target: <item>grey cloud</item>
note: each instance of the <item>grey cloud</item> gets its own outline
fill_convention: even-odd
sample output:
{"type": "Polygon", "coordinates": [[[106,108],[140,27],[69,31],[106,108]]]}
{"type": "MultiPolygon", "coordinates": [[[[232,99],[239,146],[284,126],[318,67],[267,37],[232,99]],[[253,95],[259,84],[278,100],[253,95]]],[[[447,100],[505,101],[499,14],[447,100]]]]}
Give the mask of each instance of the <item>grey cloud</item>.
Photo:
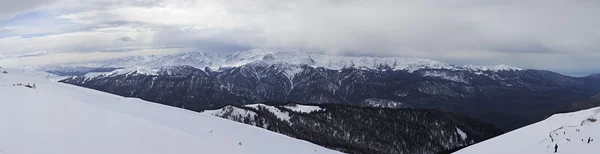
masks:
{"type": "Polygon", "coordinates": [[[408,0],[375,0],[371,1],[355,0],[231,0],[227,1],[209,0],[153,0],[143,1],[92,0],[77,3],[78,10],[64,14],[60,17],[73,23],[93,26],[100,28],[134,25],[151,29],[152,34],[140,34],[136,38],[128,31],[111,40],[119,39],[118,43],[113,44],[109,43],[90,47],[85,46],[68,48],[72,51],[83,49],[96,51],[100,47],[129,49],[137,46],[195,48],[218,51],[231,51],[255,48],[298,48],[304,50],[346,55],[398,56],[431,58],[455,63],[494,64],[505,63],[522,67],[563,70],[569,68],[557,62],[568,63],[571,68],[600,65],[600,63],[584,63],[581,57],[600,57],[600,32],[594,29],[600,26],[600,20],[595,19],[600,12],[600,1],[582,0],[547,0],[542,2],[535,0],[449,0],[445,1],[433,0],[412,1],[408,0]],[[136,41],[130,41],[121,36],[126,36],[136,41]]]}
{"type": "Polygon", "coordinates": [[[558,53],[563,51],[561,51],[544,45],[540,43],[538,43],[525,41],[523,42],[511,42],[502,44],[498,43],[487,45],[486,44],[487,49],[494,51],[509,53],[558,53]]]}
{"type": "Polygon", "coordinates": [[[18,58],[33,57],[40,56],[48,54],[48,52],[46,51],[35,51],[37,52],[22,53],[12,54],[8,54],[4,55],[0,54],[0,59],[13,58],[18,58]]]}
{"type": "Polygon", "coordinates": [[[132,38],[128,37],[122,37],[118,39],[119,41],[123,42],[127,42],[134,41],[132,38]]]}
{"type": "Polygon", "coordinates": [[[17,57],[21,57],[19,58],[26,57],[33,57],[37,56],[46,55],[47,53],[47,51],[36,51],[38,52],[34,52],[22,54],[15,56],[17,57]]]}
{"type": "Polygon", "coordinates": [[[224,30],[209,28],[198,29],[196,28],[186,28],[182,29],[172,28],[162,28],[160,32],[156,34],[152,44],[162,46],[185,48],[195,48],[201,50],[207,51],[222,52],[241,51],[259,47],[264,43],[264,38],[257,36],[254,32],[246,30],[224,30]]]}

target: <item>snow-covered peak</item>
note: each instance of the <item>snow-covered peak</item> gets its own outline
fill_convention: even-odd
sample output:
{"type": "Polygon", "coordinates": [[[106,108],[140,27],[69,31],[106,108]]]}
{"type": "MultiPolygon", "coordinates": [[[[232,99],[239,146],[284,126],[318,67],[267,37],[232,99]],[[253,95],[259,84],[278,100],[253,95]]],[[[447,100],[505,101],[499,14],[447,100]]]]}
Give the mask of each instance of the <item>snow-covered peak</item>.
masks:
{"type": "Polygon", "coordinates": [[[128,74],[139,75],[137,74],[144,75],[158,75],[158,72],[161,70],[158,68],[150,68],[135,66],[137,67],[129,68],[123,68],[114,70],[110,72],[91,72],[84,75],[86,78],[90,79],[98,77],[106,77],[120,75],[124,74],[128,74]]]}
{"type": "Polygon", "coordinates": [[[499,64],[501,65],[486,66],[478,65],[466,65],[462,67],[473,70],[486,71],[495,71],[493,72],[502,71],[517,71],[526,70],[524,69],[507,65],[503,64],[499,64]]]}
{"type": "Polygon", "coordinates": [[[543,154],[554,153],[555,146],[558,146],[557,153],[570,154],[594,154],[598,153],[598,147],[600,147],[600,123],[600,107],[570,113],[556,114],[542,121],[530,125],[468,147],[456,152],[455,154],[479,154],[483,153],[490,154],[543,154]],[[588,143],[588,139],[595,140],[588,143]]]}
{"type": "Polygon", "coordinates": [[[298,154],[319,153],[340,153],[308,142],[296,139],[262,129],[211,116],[201,114],[183,109],[166,106],[133,98],[127,98],[71,85],[41,79],[22,72],[8,69],[6,74],[0,72],[0,124],[0,153],[13,154],[31,154],[36,153],[85,154],[131,154],[135,153],[154,154],[176,153],[181,154],[203,153],[252,154],[269,154],[292,153],[298,154]],[[16,83],[36,83],[36,89],[22,86],[12,86],[16,83]]]}

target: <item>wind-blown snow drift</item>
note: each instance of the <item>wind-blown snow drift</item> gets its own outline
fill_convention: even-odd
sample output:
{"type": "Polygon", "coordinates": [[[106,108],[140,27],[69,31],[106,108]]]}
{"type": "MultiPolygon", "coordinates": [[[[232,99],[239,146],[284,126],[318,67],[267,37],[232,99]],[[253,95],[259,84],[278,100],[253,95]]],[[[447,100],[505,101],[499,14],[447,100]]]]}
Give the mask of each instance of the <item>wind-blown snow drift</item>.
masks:
{"type": "Polygon", "coordinates": [[[600,141],[587,142],[589,138],[596,140],[600,139],[600,122],[593,119],[600,119],[600,107],[574,112],[554,115],[544,120],[488,140],[471,146],[454,153],[457,154],[547,154],[554,153],[554,147],[557,143],[559,147],[557,153],[572,154],[595,154],[600,153],[600,141]]]}
{"type": "Polygon", "coordinates": [[[0,74],[0,153],[15,154],[45,153],[78,154],[82,153],[91,154],[96,153],[100,154],[113,153],[134,154],[201,153],[255,153],[259,154],[270,153],[276,154],[287,153],[307,154],[312,153],[340,153],[308,142],[299,140],[258,128],[207,115],[130,98],[126,98],[75,86],[53,82],[29,76],[14,70],[7,70],[8,74],[0,74]],[[12,85],[16,83],[36,83],[36,89],[12,85]]]}

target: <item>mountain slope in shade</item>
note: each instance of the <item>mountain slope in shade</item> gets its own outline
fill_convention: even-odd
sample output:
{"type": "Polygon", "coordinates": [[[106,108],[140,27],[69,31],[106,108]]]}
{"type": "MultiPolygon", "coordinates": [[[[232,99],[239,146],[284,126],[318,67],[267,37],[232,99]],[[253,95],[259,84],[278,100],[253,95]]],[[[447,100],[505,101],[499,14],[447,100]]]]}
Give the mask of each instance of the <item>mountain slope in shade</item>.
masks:
{"type": "Polygon", "coordinates": [[[600,108],[594,108],[575,112],[560,114],[556,114],[544,120],[516,130],[465,148],[454,153],[457,154],[522,154],[546,154],[554,152],[554,146],[558,144],[558,153],[569,154],[595,154],[599,153],[600,141],[600,121],[596,120],[600,118],[600,108]],[[587,142],[590,138],[595,140],[589,143],[587,142]]]}
{"type": "Polygon", "coordinates": [[[539,120],[563,108],[569,102],[586,98],[600,91],[600,79],[571,77],[548,71],[536,70],[488,71],[437,69],[423,69],[412,72],[405,70],[394,70],[388,67],[373,69],[347,68],[340,70],[284,63],[270,64],[261,62],[247,64],[239,67],[225,68],[215,71],[209,68],[202,69],[189,66],[174,66],[151,69],[143,68],[120,69],[107,73],[89,73],[84,76],[73,77],[60,81],[67,83],[94,89],[128,97],[135,97],[150,101],[197,111],[209,109],[217,109],[229,104],[242,105],[271,101],[285,102],[350,104],[355,105],[378,107],[439,109],[478,118],[493,124],[502,130],[512,130],[539,120]]]}
{"type": "Polygon", "coordinates": [[[308,154],[313,153],[340,153],[308,142],[299,140],[258,128],[207,115],[202,115],[194,112],[143,101],[139,99],[126,98],[93,90],[32,77],[15,70],[0,69],[0,71],[7,70],[6,74],[0,73],[0,149],[0,153],[15,154],[47,153],[76,154],[84,153],[89,154],[124,153],[122,154],[142,153],[146,154],[187,153],[254,153],[258,154],[271,153],[275,154],[286,153],[308,154]],[[12,86],[17,83],[36,83],[36,89],[22,86],[12,86]]]}
{"type": "Polygon", "coordinates": [[[433,110],[375,108],[351,106],[335,104],[304,105],[298,104],[275,105],[255,104],[239,106],[229,106],[216,110],[208,110],[201,113],[217,116],[259,127],[334,149],[349,153],[407,153],[430,154],[465,146],[499,135],[501,131],[488,124],[464,116],[433,110]]]}
{"type": "Polygon", "coordinates": [[[576,111],[580,110],[587,109],[600,106],[600,93],[581,101],[578,101],[568,104],[563,111],[568,112],[576,111]]]}

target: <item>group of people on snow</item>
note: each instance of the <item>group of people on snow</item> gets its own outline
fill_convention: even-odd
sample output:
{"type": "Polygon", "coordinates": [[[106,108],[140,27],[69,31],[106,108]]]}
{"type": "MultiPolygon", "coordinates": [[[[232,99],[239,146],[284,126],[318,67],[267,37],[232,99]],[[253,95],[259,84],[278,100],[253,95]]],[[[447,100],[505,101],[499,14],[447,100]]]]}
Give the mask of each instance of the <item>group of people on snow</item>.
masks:
{"type": "MultiPolygon", "coordinates": [[[[558,145],[556,142],[554,148],[554,153],[557,153],[558,151],[558,145]]],[[[588,143],[593,142],[593,139],[590,137],[588,137],[587,144],[590,144],[588,143]]],[[[552,141],[553,143],[554,141],[552,137],[552,135],[550,135],[550,137],[552,141]]],[[[576,129],[576,132],[580,132],[581,131],[580,129],[576,129]]],[[[570,139],[569,138],[565,139],[569,142],[570,142],[570,139]]],[[[566,131],[562,133],[564,134],[562,135],[566,135],[566,131]]],[[[583,139],[580,141],[585,142],[585,140],[583,139]]],[[[555,134],[558,135],[558,133],[555,134]]]]}
{"type": "MultiPolygon", "coordinates": [[[[557,153],[558,149],[558,144],[556,143],[554,147],[554,151],[555,149],[554,153],[557,153]]],[[[593,138],[592,140],[590,136],[587,141],[588,144],[593,141],[593,138]]],[[[570,142],[570,139],[566,139],[569,140],[570,142]]],[[[581,140],[584,141],[584,139],[581,140]]]]}
{"type": "Polygon", "coordinates": [[[13,84],[13,86],[23,86],[28,88],[32,88],[35,89],[36,88],[35,83],[33,84],[26,83],[28,84],[16,83],[18,84],[13,84]]]}

